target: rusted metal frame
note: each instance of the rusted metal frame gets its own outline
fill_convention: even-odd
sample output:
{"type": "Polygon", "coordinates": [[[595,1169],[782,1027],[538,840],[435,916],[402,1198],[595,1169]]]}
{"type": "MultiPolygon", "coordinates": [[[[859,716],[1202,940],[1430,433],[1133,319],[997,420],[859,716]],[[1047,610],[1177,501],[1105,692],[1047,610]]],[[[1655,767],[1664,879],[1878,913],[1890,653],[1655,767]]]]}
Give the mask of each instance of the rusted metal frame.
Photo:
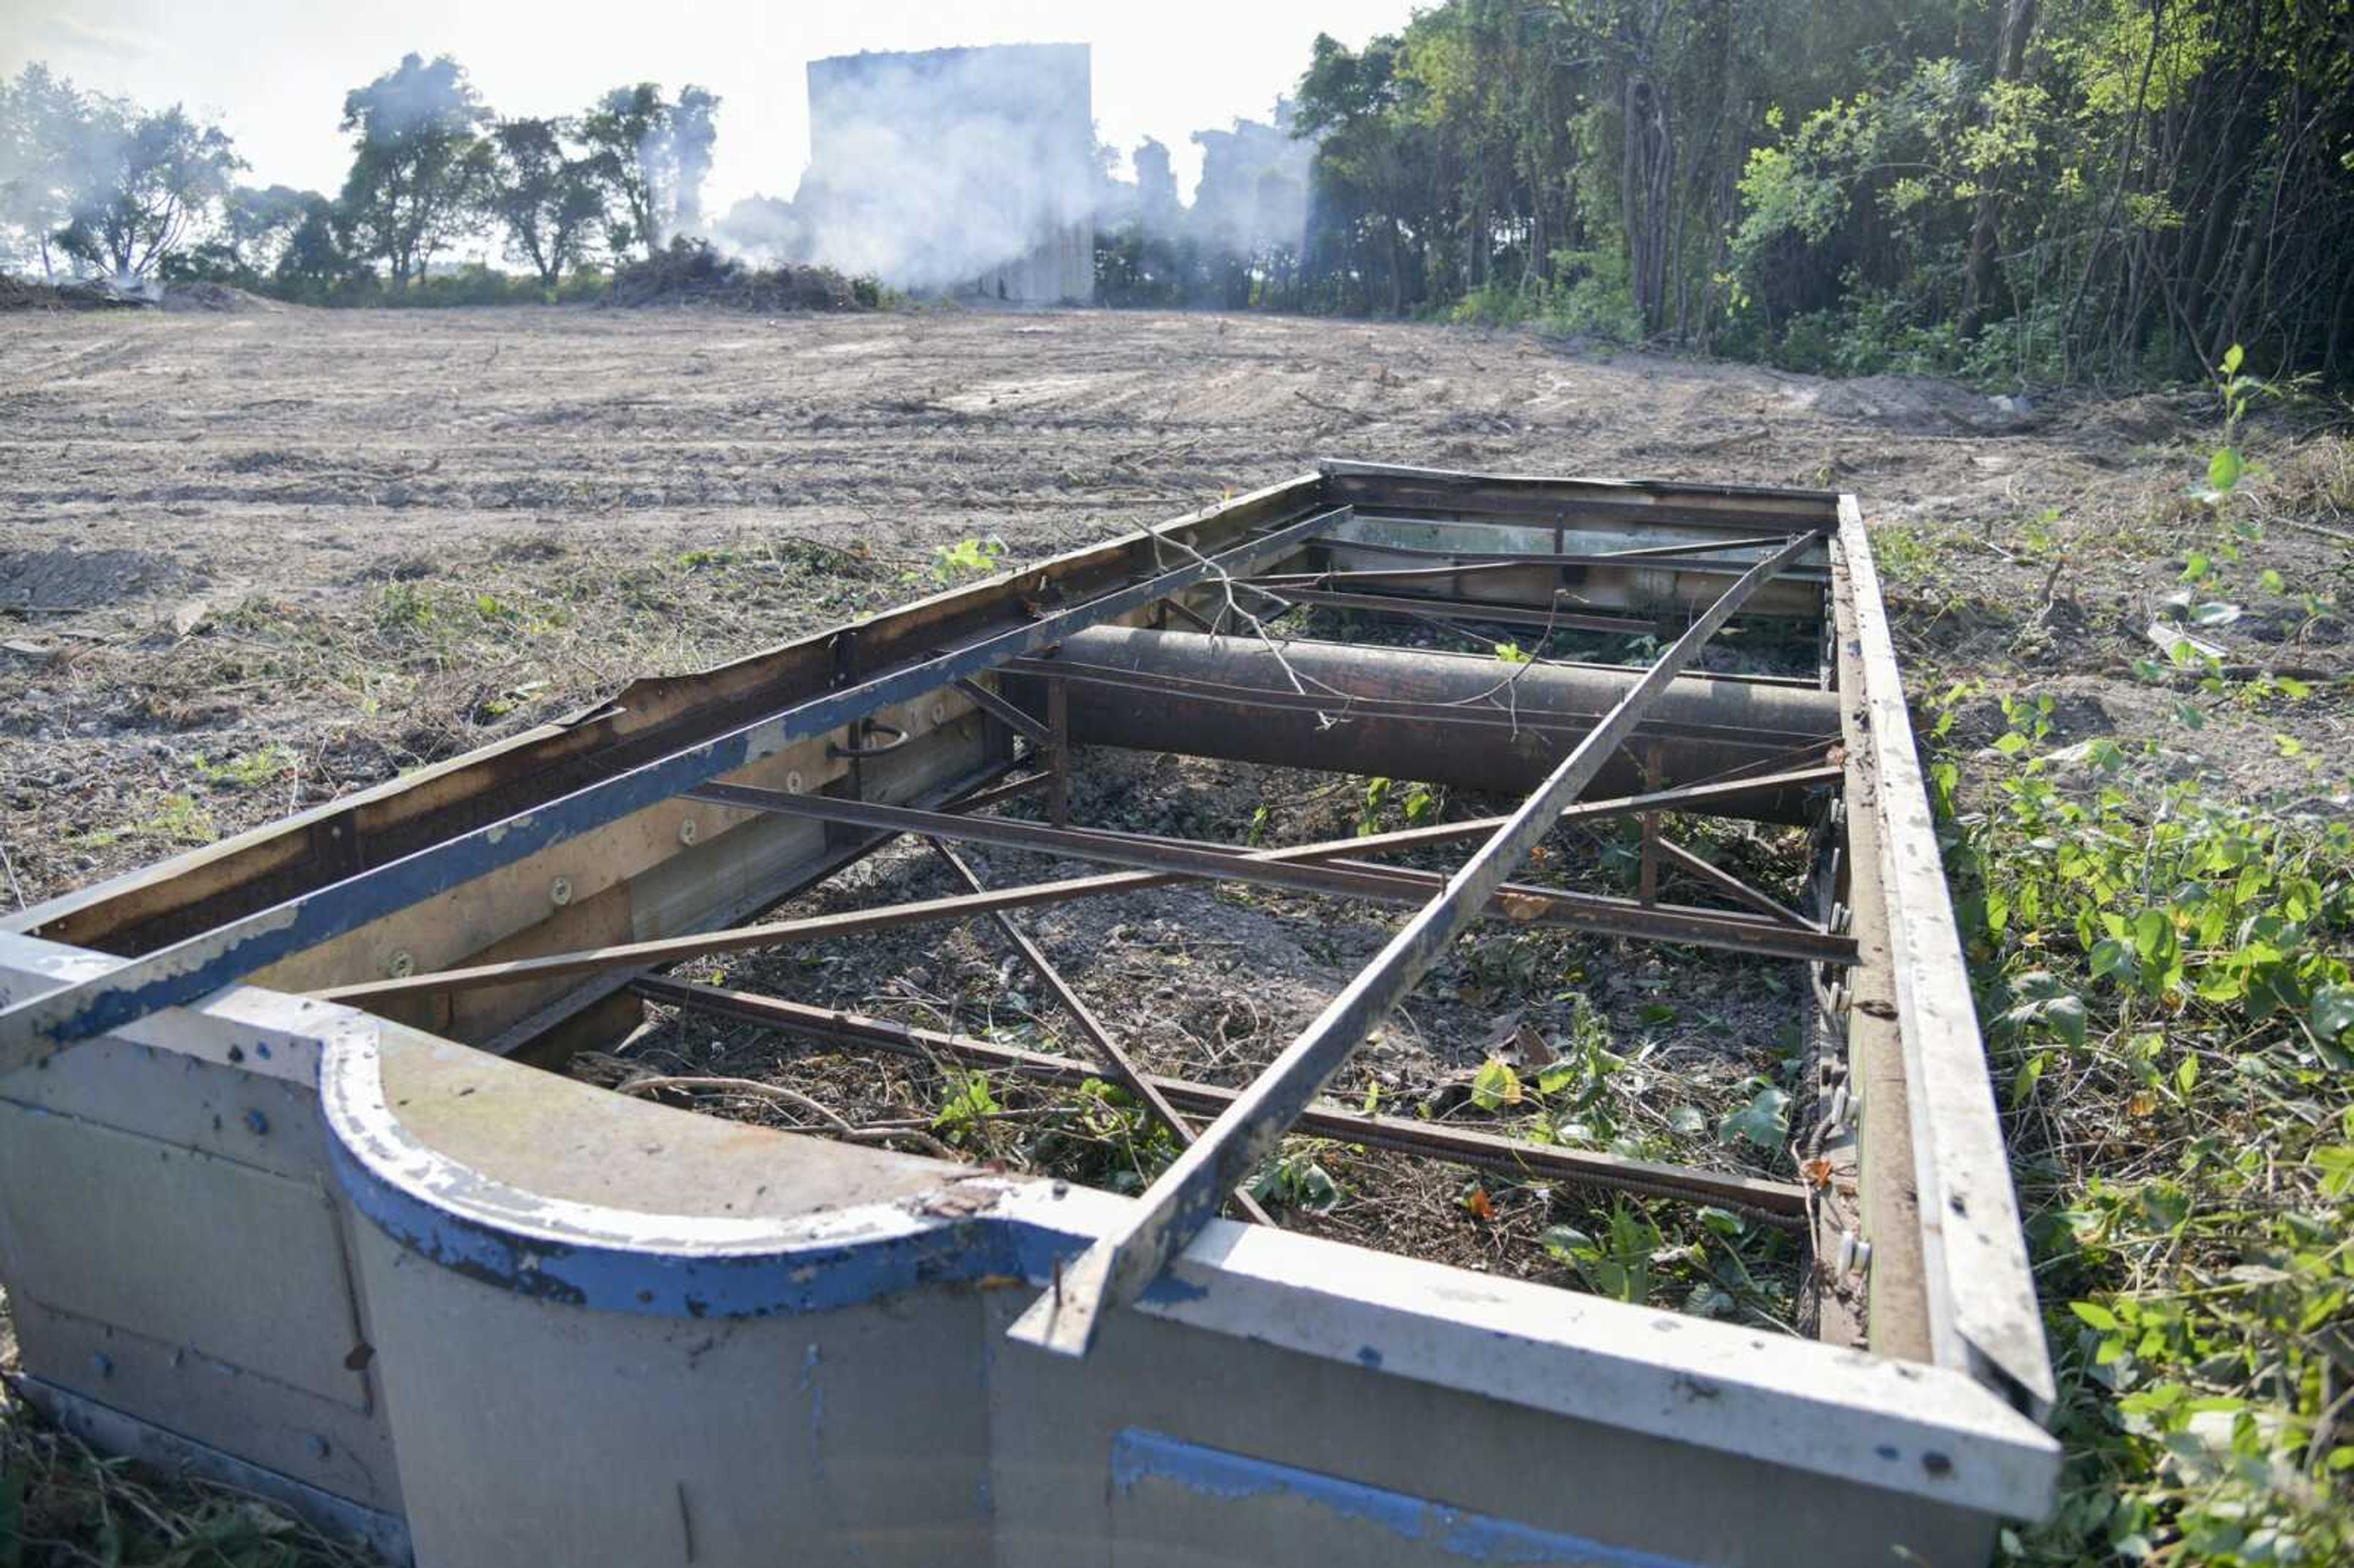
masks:
{"type": "MultiPolygon", "coordinates": [[[[1613,566],[1633,561],[1681,562],[1685,557],[1703,556],[1728,550],[1777,547],[1785,543],[1787,535],[1776,535],[1765,537],[1664,545],[1600,552],[1505,554],[1483,555],[1475,559],[1423,567],[1342,569],[1261,575],[1252,579],[1254,586],[1343,588],[1357,583],[1416,580],[1509,573],[1534,567],[1613,566]]],[[[1422,547],[1350,540],[1318,541],[1327,546],[1399,554],[1438,554],[1422,547]]],[[[1677,569],[1735,574],[1755,562],[1699,561],[1677,569]]]]}
{"type": "MultiPolygon", "coordinates": [[[[1837,567],[1841,677],[1854,717],[1851,745],[1862,759],[1858,797],[1849,801],[1852,884],[1878,880],[1891,990],[1884,1001],[1902,1062],[1931,1356],[1937,1363],[1974,1376],[2038,1419],[2049,1415],[2056,1389],[2014,1183],[1928,798],[1865,524],[1853,496],[1842,496],[1837,567]],[[1877,845],[1873,860],[1863,860],[1860,847],[1867,838],[1877,845]]],[[[1861,1023],[1857,1007],[1867,998],[1858,990],[1847,1015],[1861,1023]]],[[[1867,1087],[1866,1118],[1875,1114],[1867,1087]]]]}
{"type": "MultiPolygon", "coordinates": [[[[1532,1143],[1437,1122],[1353,1111],[1327,1102],[1308,1107],[1294,1124],[1299,1133],[1437,1159],[1524,1180],[1548,1180],[1733,1208],[1786,1227],[1803,1224],[1806,1191],[1795,1184],[1622,1157],[1602,1151],[1532,1143]]],[[[663,976],[631,980],[631,988],[649,1001],[738,1019],[828,1044],[876,1047],[914,1060],[943,1060],[1073,1087],[1104,1075],[1092,1064],[953,1033],[663,976]]],[[[1145,1081],[1168,1101],[1192,1113],[1218,1116],[1242,1097],[1239,1090],[1170,1076],[1145,1074],[1145,1081]]]]}
{"type": "MultiPolygon", "coordinates": [[[[1654,851],[1663,858],[1690,869],[1698,879],[1732,897],[1752,904],[1773,920],[1797,930],[1820,936],[1826,927],[1667,841],[1659,826],[1660,812],[1654,810],[1640,813],[1645,831],[1645,863],[1637,904],[1658,909],[1656,863],[1649,859],[1654,851]]],[[[1337,858],[1330,863],[1337,869],[1375,873],[1432,890],[1445,885],[1446,874],[1418,868],[1367,865],[1350,858],[1337,858]]],[[[1089,830],[1107,838],[1142,843],[1220,848],[1241,858],[1248,853],[1170,836],[1111,830],[1089,830]]],[[[1516,896],[1556,897],[1564,891],[1518,884],[1505,884],[1505,891],[1516,896]]],[[[1352,843],[1387,849],[1407,847],[1400,844],[1377,844],[1370,837],[1352,843]]],[[[1352,841],[1330,841],[1343,857],[1347,856],[1352,841]]],[[[1476,832],[1461,832],[1462,824],[1452,824],[1454,838],[1479,836],[1476,832]]],[[[1484,819],[1491,832],[1510,819],[1500,818],[1484,819]]]]}
{"type": "Polygon", "coordinates": [[[1319,465],[1327,495],[1370,508],[1441,513],[1546,522],[1600,519],[1709,529],[1828,533],[1837,529],[1837,492],[1651,481],[1613,481],[1571,476],[1498,475],[1401,465],[1329,461],[1319,465]]]}
{"type": "MultiPolygon", "coordinates": [[[[1039,906],[1081,898],[1172,885],[1195,879],[1185,874],[1131,871],[999,889],[981,896],[943,898],[557,953],[389,980],[359,982],[314,993],[319,999],[357,1005],[402,995],[494,986],[599,969],[656,965],[697,957],[858,934],[933,920],[959,919],[999,910],[1039,906]]],[[[1649,795],[1576,803],[1562,814],[1564,824],[1625,816],[1649,807],[1702,812],[1750,793],[1829,784],[1839,779],[1839,769],[1819,768],[1749,779],[1686,787],[1649,795]]],[[[1318,861],[1452,842],[1494,832],[1507,818],[1491,817],[1389,832],[1360,838],[1240,853],[1239,858],[1262,862],[1318,861]]],[[[999,791],[984,789],[961,798],[945,810],[978,810],[999,791]]],[[[1044,777],[1036,775],[1019,783],[1034,784],[1044,777]]]]}
{"type": "Polygon", "coordinates": [[[1048,740],[1049,783],[1047,787],[1047,815],[1050,823],[1058,829],[1069,825],[1069,785],[1072,754],[1066,686],[1059,677],[1050,677],[1045,681],[1048,740]]]}
{"type": "Polygon", "coordinates": [[[1804,533],[1752,568],[1702,614],[1600,723],[1565,756],[1545,780],[1320,1015],[1256,1078],[1231,1107],[1146,1191],[1131,1216],[1089,1248],[1054,1292],[1034,1301],[1013,1330],[1022,1340],[1064,1355],[1083,1355],[1107,1312],[1134,1301],[1216,1212],[1224,1193],[1275,1149],[1288,1128],[1364,1038],[1443,955],[1453,938],[1480,916],[1499,890],[1638,723],[1642,714],[1755,590],[1818,542],[1804,533]]]}
{"type": "MultiPolygon", "coordinates": [[[[1387,541],[1349,538],[1320,538],[1312,542],[1324,548],[1410,559],[1424,559],[1447,564],[1432,569],[1442,572],[1474,567],[1640,567],[1654,561],[1679,572],[1732,577],[1755,563],[1744,560],[1723,561],[1667,556],[1654,557],[1614,553],[1532,552],[1489,551],[1395,544],[1387,541]]],[[[1375,516],[1360,509],[1362,521],[1379,522],[1453,524],[1453,519],[1375,516]]],[[[1679,547],[1699,555],[1717,549],[1752,546],[1754,542],[1741,539],[1723,546],[1699,543],[1679,547]]],[[[1519,525],[1535,527],[1540,520],[1525,519],[1519,525]]],[[[1821,568],[1805,568],[1820,580],[1821,568]]]]}
{"type": "MultiPolygon", "coordinates": [[[[1848,776],[1841,799],[1830,814],[1824,907],[1836,929],[1842,915],[1857,940],[1859,965],[1843,978],[1850,990],[1843,1006],[1822,1008],[1824,1028],[1844,1043],[1846,1105],[1840,1109],[1854,1125],[1859,1229],[1872,1247],[1865,1280],[1865,1335],[1871,1349],[1882,1354],[1926,1362],[1934,1358],[1909,1086],[1896,1005],[1886,896],[1876,872],[1882,861],[1869,726],[1849,703],[1843,763],[1848,776]]],[[[1863,679],[1851,585],[1842,566],[1835,569],[1830,623],[1840,690],[1861,693],[1863,679]]],[[[1821,998],[1835,976],[1819,968],[1810,974],[1810,990],[1821,998]]]]}
{"type": "Polygon", "coordinates": [[[1673,866],[1719,892],[1798,930],[1823,931],[1826,927],[1745,882],[1659,834],[1650,840],[1658,854],[1673,866]]]}
{"type": "MultiPolygon", "coordinates": [[[[1182,1147],[1193,1143],[1197,1134],[1190,1121],[1175,1108],[1119,1045],[1037,943],[1002,909],[992,914],[992,918],[1049,993],[1071,1018],[1093,1048],[1102,1068],[1123,1087],[1145,1105],[1182,1147]]],[[[943,839],[928,837],[926,842],[973,895],[989,891],[977,874],[943,839]]],[[[1237,1188],[1232,1195],[1238,1211],[1254,1223],[1273,1225],[1275,1222],[1246,1189],[1237,1188]]]]}
{"type": "Polygon", "coordinates": [[[1670,559],[1725,550],[1778,547],[1787,541],[1787,535],[1769,535],[1759,536],[1717,541],[1690,542],[1637,547],[1604,552],[1593,557],[1598,562],[1610,563],[1631,560],[1670,559]]]}
{"type": "Polygon", "coordinates": [[[1217,630],[1214,623],[1184,603],[1182,598],[1172,597],[1161,601],[1161,608],[1187,622],[1196,630],[1205,633],[1214,633],[1217,630]]]}
{"type": "MultiPolygon", "coordinates": [[[[1541,715],[1516,712],[1498,699],[1474,705],[1298,691],[1271,686],[1246,686],[1061,660],[1024,659],[1010,662],[1010,672],[1134,690],[1160,691],[1269,707],[1288,707],[1306,715],[1342,713],[1354,716],[1405,718],[1424,722],[1539,732],[1583,730],[1603,715],[1558,712],[1541,715]]],[[[1642,727],[1647,735],[1720,741],[1736,733],[1726,726],[1647,721],[1642,727]]],[[[1836,742],[1833,734],[1810,736],[1800,731],[1768,732],[1755,730],[1741,733],[1744,739],[1799,737],[1799,745],[1816,741],[1826,750],[1836,742]]],[[[1632,674],[1631,666],[1585,666],[1632,674]]],[[[1712,681],[1727,679],[1711,671],[1705,677],[1712,681]]]]}
{"type": "Polygon", "coordinates": [[[946,810],[977,810],[1043,791],[1051,785],[1051,774],[1037,772],[975,791],[962,800],[942,808],[946,810]]]}
{"type": "Polygon", "coordinates": [[[139,957],[99,976],[57,988],[0,1010],[0,1075],[163,1008],[195,1000],[261,969],[497,870],[556,843],[682,794],[698,784],[737,770],[788,741],[834,730],[1019,655],[1052,645],[1081,627],[1129,612],[1195,584],[1273,562],[1348,512],[1329,507],[1062,609],[785,706],[708,739],[609,776],[565,796],[139,957]]]}
{"type": "MultiPolygon", "coordinates": [[[[500,1056],[525,1056],[573,1018],[624,989],[636,971],[623,968],[596,970],[596,978],[555,995],[480,1044],[480,1049],[500,1056]]],[[[737,907],[724,918],[755,920],[827,881],[895,840],[896,834],[877,833],[832,847],[812,865],[764,893],[755,903],[737,907]]],[[[992,761],[937,793],[939,810],[957,812],[981,810],[1003,788],[996,782],[1016,765],[1010,760],[992,761]]]]}
{"type": "Polygon", "coordinates": [[[1539,606],[1426,596],[1360,593],[1297,588],[1262,588],[1257,582],[1238,582],[1236,586],[1280,595],[1282,599],[1291,604],[1522,626],[1532,626],[1654,636],[1660,629],[1654,620],[1605,615],[1566,609],[1556,611],[1539,606]]]}
{"type": "MultiPolygon", "coordinates": [[[[861,827],[909,832],[1145,869],[1284,887],[1300,892],[1414,904],[1447,883],[1441,873],[1357,863],[1308,864],[1256,854],[1242,847],[987,818],[969,818],[833,797],[794,795],[744,786],[711,785],[689,792],[689,798],[738,809],[765,810],[861,827]]],[[[1504,882],[1493,891],[1517,915],[1524,912],[1535,923],[1611,935],[1726,948],[1756,955],[1805,959],[1840,959],[1849,944],[1819,932],[1790,930],[1776,921],[1727,912],[1675,906],[1641,906],[1627,899],[1504,882]]]]}
{"type": "Polygon", "coordinates": [[[1533,556],[1500,556],[1472,565],[1440,565],[1426,567],[1349,569],[1330,568],[1318,571],[1261,574],[1248,580],[1253,587],[1278,590],[1293,588],[1346,588],[1357,584],[1438,579],[1513,573],[1545,564],[1533,556]]]}
{"type": "Polygon", "coordinates": [[[955,688],[986,712],[1043,748],[1049,741],[1049,730],[1039,720],[975,679],[967,676],[954,683],[955,688]]]}

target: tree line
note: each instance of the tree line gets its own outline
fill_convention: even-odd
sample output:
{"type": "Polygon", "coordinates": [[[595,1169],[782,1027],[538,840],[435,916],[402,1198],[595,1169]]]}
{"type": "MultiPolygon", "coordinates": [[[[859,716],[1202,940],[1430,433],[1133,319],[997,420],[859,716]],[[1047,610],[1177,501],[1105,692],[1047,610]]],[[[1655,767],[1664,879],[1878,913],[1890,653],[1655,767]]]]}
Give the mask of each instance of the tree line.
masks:
{"type": "MultiPolygon", "coordinates": [[[[2354,0],[1436,0],[1401,30],[1354,47],[1320,36],[1274,122],[1205,133],[1203,186],[1182,210],[1164,147],[1140,148],[1134,185],[1108,180],[1098,216],[1097,293],[1106,302],[1543,322],[1560,329],[1842,373],[1903,369],[2016,383],[2140,382],[2210,373],[2233,343],[2267,366],[2354,380],[2354,0]]],[[[59,260],[122,275],[212,278],[305,300],[399,301],[461,237],[493,232],[539,296],[703,225],[698,198],[716,135],[717,98],[700,88],[616,87],[578,115],[506,120],[491,112],[454,60],[414,56],[344,99],[354,163],[337,196],[238,184],[244,163],[225,133],[186,114],[84,92],[37,65],[0,87],[0,238],[47,271],[59,260]]]]}
{"type": "Polygon", "coordinates": [[[81,89],[37,62],[0,87],[0,236],[52,280],[61,261],[127,280],[212,280],[296,300],[329,302],[408,295],[435,260],[469,237],[491,234],[530,272],[533,291],[549,298],[592,264],[656,253],[673,234],[701,229],[700,194],[716,143],[717,96],[691,84],[673,97],[652,81],[612,88],[577,116],[504,118],[490,110],[455,59],[408,54],[392,70],[345,94],[339,128],[352,138],[353,164],[337,195],[238,183],[247,164],[225,132],[175,106],[161,111],[81,89]]]}
{"type": "Polygon", "coordinates": [[[1914,369],[2027,381],[2139,380],[2210,372],[2233,343],[2267,365],[2354,377],[2354,0],[1443,0],[1359,48],[1320,37],[1298,90],[1298,128],[1319,140],[1307,233],[1267,303],[1310,311],[1549,319],[1567,327],[1827,370],[1914,369]]]}

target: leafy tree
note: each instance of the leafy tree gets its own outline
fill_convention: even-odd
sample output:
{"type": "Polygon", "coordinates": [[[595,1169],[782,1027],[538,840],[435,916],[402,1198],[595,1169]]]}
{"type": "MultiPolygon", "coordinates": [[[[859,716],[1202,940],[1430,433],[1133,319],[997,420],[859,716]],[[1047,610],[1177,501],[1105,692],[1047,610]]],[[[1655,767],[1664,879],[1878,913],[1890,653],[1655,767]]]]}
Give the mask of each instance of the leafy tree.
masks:
{"type": "Polygon", "coordinates": [[[651,258],[674,229],[690,230],[701,228],[700,193],[716,135],[715,118],[719,100],[705,90],[689,85],[674,103],[665,99],[659,83],[645,81],[609,90],[581,122],[581,138],[591,147],[624,217],[610,228],[616,252],[641,246],[651,258]]]}
{"type": "Polygon", "coordinates": [[[37,61],[27,65],[13,82],[0,79],[0,228],[23,252],[39,254],[45,277],[54,280],[53,248],[55,233],[69,220],[79,170],[79,153],[90,117],[89,104],[70,82],[37,61]]]}
{"type": "Polygon", "coordinates": [[[163,111],[145,111],[123,99],[91,99],[80,131],[68,226],[57,236],[58,247],[80,260],[107,269],[119,278],[146,278],[228,192],[233,176],[244,164],[223,131],[194,121],[179,105],[163,111]]]}
{"type": "Polygon", "coordinates": [[[1483,320],[1528,316],[1775,358],[1800,368],[1956,373],[1988,381],[2206,377],[2233,342],[2277,365],[2354,378],[2354,0],[1815,0],[1796,11],[1781,0],[1444,0],[1359,49],[1320,37],[1299,85],[1299,132],[1318,143],[1299,298],[1312,308],[1402,313],[1457,304],[1483,320]]]}
{"type": "Polygon", "coordinates": [[[1428,173],[1421,164],[1428,150],[1415,113],[1413,83],[1402,74],[1405,41],[1394,34],[1375,37],[1361,51],[1352,51],[1327,35],[1320,35],[1298,94],[1298,132],[1320,137],[1316,167],[1318,206],[1309,239],[1312,264],[1341,291],[1334,302],[1372,310],[1377,279],[1391,313],[1400,313],[1423,292],[1417,237],[1430,232],[1420,221],[1428,173]]]}
{"type": "Polygon", "coordinates": [[[410,52],[394,70],[346,94],[340,128],[355,134],[355,160],[339,201],[356,255],[387,264],[395,289],[402,289],[423,271],[432,256],[473,222],[493,167],[493,148],[478,134],[489,113],[458,62],[445,55],[429,62],[410,52]]]}
{"type": "Polygon", "coordinates": [[[353,258],[341,212],[334,203],[314,193],[303,193],[302,217],[291,232],[271,272],[270,281],[275,291],[295,298],[318,300],[354,276],[365,265],[353,258]]]}
{"type": "Polygon", "coordinates": [[[486,195],[487,207],[514,248],[535,268],[544,290],[554,290],[566,271],[577,266],[599,230],[610,221],[602,159],[593,155],[574,154],[567,146],[576,128],[563,120],[528,118],[501,122],[491,133],[495,164],[486,195]]]}
{"type": "Polygon", "coordinates": [[[251,289],[260,287],[272,276],[293,235],[314,208],[326,206],[324,197],[279,184],[264,188],[241,185],[232,188],[221,201],[220,219],[210,239],[164,261],[166,276],[206,279],[251,289]]]}

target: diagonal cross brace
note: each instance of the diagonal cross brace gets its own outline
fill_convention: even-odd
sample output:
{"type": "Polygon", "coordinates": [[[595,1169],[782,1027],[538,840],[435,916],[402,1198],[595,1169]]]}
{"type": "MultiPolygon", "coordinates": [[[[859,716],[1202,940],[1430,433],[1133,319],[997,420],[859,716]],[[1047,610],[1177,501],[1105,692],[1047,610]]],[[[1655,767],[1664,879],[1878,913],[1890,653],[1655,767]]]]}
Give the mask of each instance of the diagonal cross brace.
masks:
{"type": "Polygon", "coordinates": [[[1440,958],[1453,938],[1478,919],[1490,899],[1638,723],[1643,713],[1753,593],[1818,543],[1810,535],[1795,537],[1734,583],[1562,760],[1542,784],[1332,1001],[1144,1193],[1125,1223],[1097,1242],[1021,1316],[1011,1331],[1017,1340],[1065,1356],[1085,1355],[1098,1325],[1112,1309],[1134,1302],[1215,1213],[1225,1193],[1276,1147],[1286,1130],[1364,1038],[1440,958]]]}
{"type": "Polygon", "coordinates": [[[722,735],[595,782],[575,792],[137,958],[101,976],[58,988],[0,1010],[0,1076],[154,1012],[200,998],[266,967],[638,810],[668,800],[806,737],[827,733],[889,704],[907,701],[1209,578],[1249,573],[1351,514],[1344,508],[1326,509],[1075,606],[771,713],[722,735]]]}

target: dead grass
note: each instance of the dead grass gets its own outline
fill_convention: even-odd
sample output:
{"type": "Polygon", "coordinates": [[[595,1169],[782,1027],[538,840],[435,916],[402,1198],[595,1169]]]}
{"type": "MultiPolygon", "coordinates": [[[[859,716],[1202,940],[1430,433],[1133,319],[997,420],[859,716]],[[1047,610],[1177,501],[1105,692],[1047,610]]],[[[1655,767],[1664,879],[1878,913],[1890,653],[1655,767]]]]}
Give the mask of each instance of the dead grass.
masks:
{"type": "Polygon", "coordinates": [[[264,1500],[237,1489],[186,1476],[166,1475],[127,1459],[100,1454],[39,1417],[0,1377],[0,1563],[21,1568],[380,1568],[380,1558],[323,1536],[264,1500]]]}

